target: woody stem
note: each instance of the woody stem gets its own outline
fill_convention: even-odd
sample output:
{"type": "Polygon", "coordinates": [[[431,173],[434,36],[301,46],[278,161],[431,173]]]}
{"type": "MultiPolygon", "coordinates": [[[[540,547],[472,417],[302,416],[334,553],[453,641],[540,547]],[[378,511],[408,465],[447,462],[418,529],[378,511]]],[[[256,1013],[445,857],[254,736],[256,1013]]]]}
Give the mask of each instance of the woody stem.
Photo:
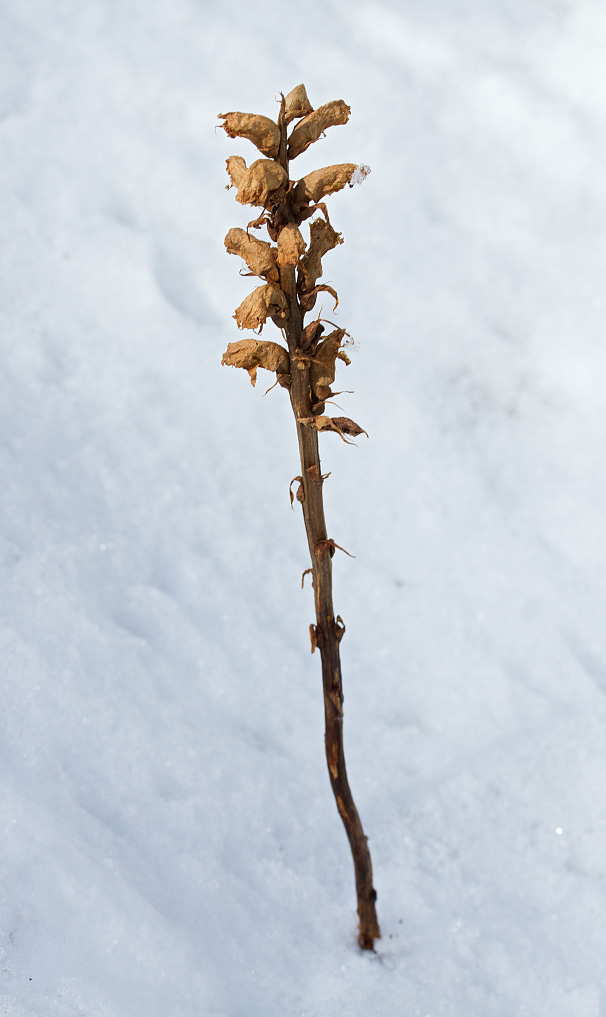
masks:
{"type": "MultiPolygon", "coordinates": [[[[312,404],[309,365],[300,353],[304,314],[297,295],[296,270],[292,264],[280,267],[280,285],[288,301],[289,313],[285,329],[291,360],[291,382],[290,395],[297,428],[303,489],[303,513],[311,560],[316,615],[315,640],[321,655],[325,716],[325,749],[331,785],[350,845],[354,864],[359,922],[358,944],[363,950],[374,950],[374,941],[381,936],[376,912],[370,853],[360,818],[352,796],[346,769],[343,741],[343,697],[339,645],[345,627],[335,618],[332,595],[332,550],[328,542],[324,511],[318,433],[307,421],[312,417],[312,404]]],[[[293,221],[292,209],[286,208],[287,218],[293,221]]],[[[283,140],[286,128],[282,122],[283,140]]]]}

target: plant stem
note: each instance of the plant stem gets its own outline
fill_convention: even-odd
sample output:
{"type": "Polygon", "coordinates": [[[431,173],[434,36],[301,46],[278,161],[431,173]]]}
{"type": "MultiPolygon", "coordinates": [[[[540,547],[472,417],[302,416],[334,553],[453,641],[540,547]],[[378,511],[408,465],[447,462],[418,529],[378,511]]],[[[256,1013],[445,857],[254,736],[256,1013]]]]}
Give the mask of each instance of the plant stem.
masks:
{"type": "MultiPolygon", "coordinates": [[[[339,644],[345,629],[340,617],[335,618],[332,595],[332,555],[335,551],[328,542],[323,503],[323,480],[321,472],[317,431],[310,424],[301,422],[312,417],[309,361],[300,353],[304,316],[297,293],[296,271],[294,266],[286,265],[280,268],[280,287],[288,299],[289,313],[285,331],[291,359],[291,376],[290,399],[297,424],[303,492],[303,514],[311,559],[316,617],[316,624],[310,628],[313,648],[317,645],[321,656],[325,714],[325,749],[331,785],[350,845],[354,864],[359,922],[358,944],[363,950],[374,950],[374,940],[380,937],[375,905],[376,893],[373,887],[371,857],[361,821],[351,793],[346,769],[343,742],[343,696],[339,644]]],[[[280,119],[283,141],[279,158],[287,170],[283,107],[280,119]]],[[[287,220],[297,221],[289,206],[281,210],[287,220]]]]}

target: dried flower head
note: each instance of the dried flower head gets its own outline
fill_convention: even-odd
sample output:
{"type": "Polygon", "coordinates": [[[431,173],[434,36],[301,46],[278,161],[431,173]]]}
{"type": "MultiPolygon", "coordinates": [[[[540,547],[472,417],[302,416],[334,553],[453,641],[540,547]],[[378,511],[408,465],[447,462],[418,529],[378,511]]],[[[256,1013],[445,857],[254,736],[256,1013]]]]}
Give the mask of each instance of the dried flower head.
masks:
{"type": "Polygon", "coordinates": [[[230,138],[242,137],[250,140],[266,157],[275,158],[278,154],[280,142],[280,132],[276,123],[266,116],[236,112],[231,112],[226,114],[218,114],[219,118],[225,121],[222,126],[230,138]]]}
{"type": "Polygon", "coordinates": [[[342,100],[334,100],[320,107],[306,116],[294,127],[289,139],[288,150],[288,159],[293,159],[307,150],[311,144],[318,140],[323,133],[331,126],[344,125],[348,120],[352,109],[342,100]]]}

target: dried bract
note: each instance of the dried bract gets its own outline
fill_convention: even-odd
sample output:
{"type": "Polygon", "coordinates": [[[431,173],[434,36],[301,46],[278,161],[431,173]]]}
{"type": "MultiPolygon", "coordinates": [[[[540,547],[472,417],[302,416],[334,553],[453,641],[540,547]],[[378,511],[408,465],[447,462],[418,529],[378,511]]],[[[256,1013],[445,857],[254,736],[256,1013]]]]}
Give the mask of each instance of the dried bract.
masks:
{"type": "Polygon", "coordinates": [[[253,329],[261,328],[267,319],[280,315],[286,316],[288,312],[288,304],[284,294],[280,288],[270,282],[257,288],[245,298],[236,310],[235,317],[239,328],[253,329]]]}
{"type": "Polygon", "coordinates": [[[343,100],[334,100],[320,107],[306,116],[294,127],[289,139],[288,150],[288,159],[293,159],[307,150],[311,144],[318,140],[325,130],[332,126],[343,125],[348,121],[351,109],[343,100]]]}
{"type": "Polygon", "coordinates": [[[232,184],[238,188],[236,199],[239,203],[264,207],[271,193],[280,189],[287,182],[287,174],[283,167],[274,161],[269,159],[256,160],[247,170],[245,161],[241,157],[233,156],[227,160],[227,168],[232,184]]]}
{"type": "Polygon", "coordinates": [[[305,116],[314,111],[308,98],[304,84],[300,84],[290,91],[285,98],[285,114],[286,124],[305,116]]]}
{"type": "Polygon", "coordinates": [[[323,219],[316,219],[310,223],[310,243],[309,248],[301,260],[301,267],[305,276],[305,289],[309,290],[314,288],[318,278],[322,277],[322,268],[321,259],[327,252],[343,242],[341,235],[333,229],[331,225],[323,219]]]}
{"type": "Polygon", "coordinates": [[[306,247],[305,242],[298,228],[295,224],[287,224],[280,232],[278,237],[277,244],[278,250],[277,263],[280,268],[289,265],[296,266],[304,252],[306,247]]]}
{"type": "Polygon", "coordinates": [[[278,154],[280,142],[280,132],[276,123],[267,117],[260,115],[235,112],[224,114],[218,114],[219,118],[225,121],[222,126],[230,138],[242,137],[250,140],[266,157],[275,158],[278,154]]]}
{"type": "Polygon", "coordinates": [[[249,373],[252,385],[255,386],[257,370],[260,367],[277,374],[278,379],[289,374],[290,366],[288,351],[278,344],[268,341],[245,339],[237,342],[230,343],[222,359],[222,364],[246,369],[249,373]]]}
{"type": "Polygon", "coordinates": [[[297,183],[295,189],[295,199],[300,204],[312,202],[320,202],[323,197],[340,190],[349,183],[357,168],[356,164],[345,163],[322,168],[309,174],[297,183]]]}
{"type": "Polygon", "coordinates": [[[332,420],[333,424],[337,427],[340,433],[352,436],[357,436],[363,433],[368,437],[368,433],[359,425],[349,418],[345,417],[333,417],[332,420]]]}
{"type": "Polygon", "coordinates": [[[279,276],[274,250],[270,244],[251,235],[246,231],[240,228],[231,228],[226,236],[224,242],[228,253],[238,255],[243,258],[250,272],[255,276],[264,277],[273,282],[278,282],[279,276]]]}
{"type": "Polygon", "coordinates": [[[342,439],[348,444],[346,436],[356,436],[362,433],[367,434],[367,432],[352,420],[345,417],[336,417],[332,418],[324,415],[321,415],[310,418],[299,419],[299,423],[309,424],[313,428],[318,431],[332,431],[339,434],[342,439]]]}

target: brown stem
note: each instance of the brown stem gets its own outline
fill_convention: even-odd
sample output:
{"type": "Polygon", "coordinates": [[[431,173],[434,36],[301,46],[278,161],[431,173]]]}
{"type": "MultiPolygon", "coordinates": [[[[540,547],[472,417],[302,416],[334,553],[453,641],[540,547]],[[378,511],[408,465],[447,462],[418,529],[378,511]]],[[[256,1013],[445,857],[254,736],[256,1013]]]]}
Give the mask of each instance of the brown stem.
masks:
{"type": "MultiPolygon", "coordinates": [[[[332,597],[332,549],[328,541],[324,512],[318,434],[310,424],[301,422],[312,417],[309,365],[304,358],[291,356],[300,349],[304,315],[297,293],[296,270],[291,264],[280,268],[280,285],[288,300],[289,314],[285,331],[291,358],[291,402],[297,425],[304,499],[302,505],[311,561],[316,615],[315,640],[321,655],[325,713],[325,749],[331,785],[350,845],[354,864],[359,922],[358,944],[364,950],[374,950],[374,940],[380,937],[375,904],[377,894],[373,887],[371,859],[366,837],[351,793],[346,770],[343,742],[343,698],[339,644],[345,629],[340,617],[335,618],[332,597]]],[[[281,158],[287,171],[284,112],[283,102],[279,122],[282,132],[281,158]]],[[[285,221],[297,221],[288,201],[281,211],[285,221]]]]}

